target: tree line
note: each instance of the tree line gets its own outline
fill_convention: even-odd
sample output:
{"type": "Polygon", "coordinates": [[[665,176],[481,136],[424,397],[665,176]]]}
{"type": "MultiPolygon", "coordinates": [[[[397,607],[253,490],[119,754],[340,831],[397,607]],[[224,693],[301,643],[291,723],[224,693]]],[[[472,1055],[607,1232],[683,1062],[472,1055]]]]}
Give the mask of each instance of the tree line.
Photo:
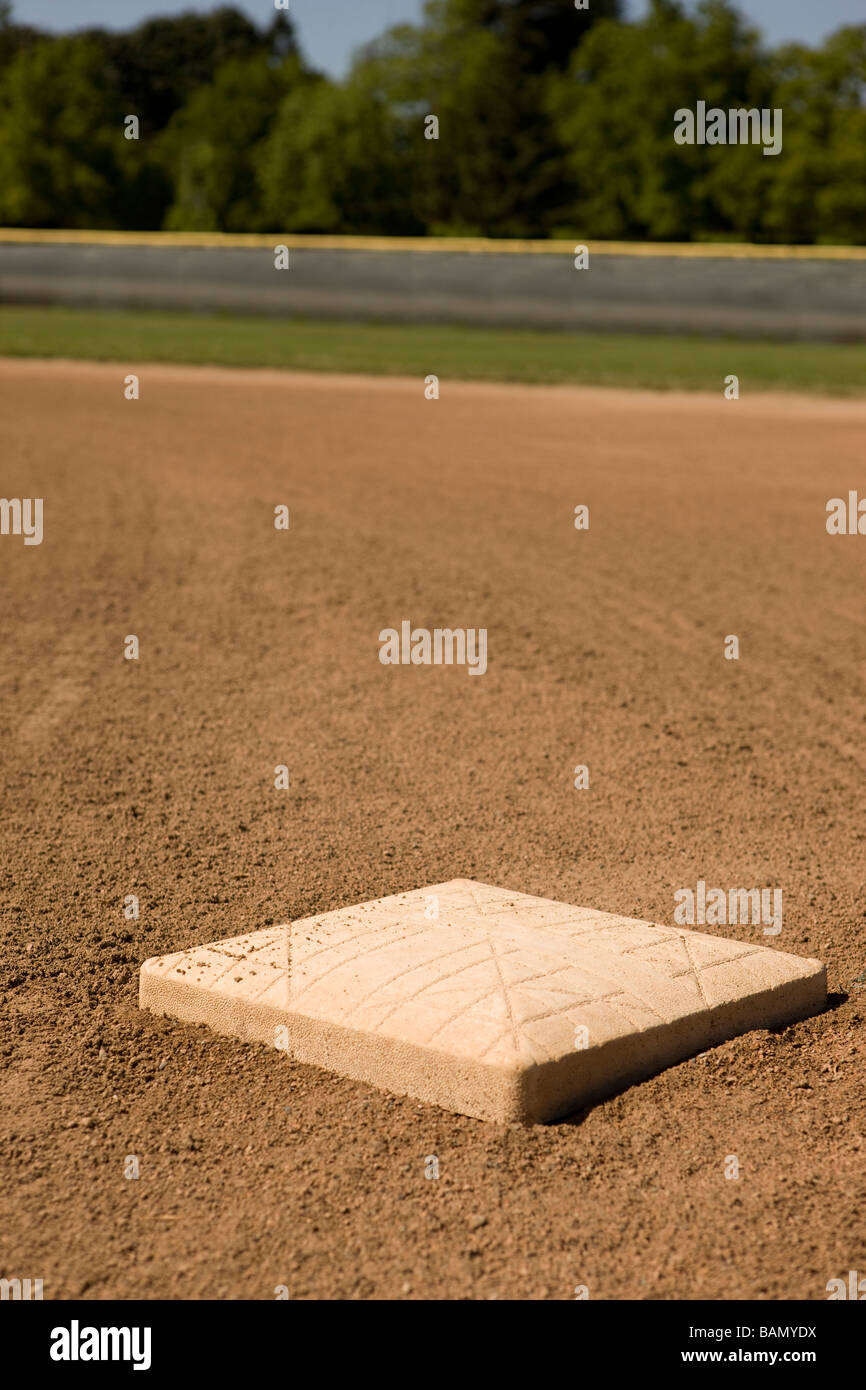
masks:
{"type": "Polygon", "coordinates": [[[771,50],[728,0],[702,0],[694,10],[678,0],[653,0],[646,19],[626,23],[619,0],[595,0],[584,10],[565,0],[427,0],[421,24],[396,26],[358,52],[344,81],[333,81],[309,67],[284,11],[263,28],[232,7],[148,21],[123,34],[96,29],[58,38],[15,23],[8,3],[0,2],[0,223],[6,226],[680,240],[698,239],[801,243],[866,243],[866,24],[840,29],[817,48],[792,43],[771,50]],[[785,141],[778,156],[767,159],[759,145],[678,144],[674,138],[674,112],[703,102],[710,107],[782,111],[785,141]],[[137,117],[137,139],[128,139],[130,115],[137,117]]]}

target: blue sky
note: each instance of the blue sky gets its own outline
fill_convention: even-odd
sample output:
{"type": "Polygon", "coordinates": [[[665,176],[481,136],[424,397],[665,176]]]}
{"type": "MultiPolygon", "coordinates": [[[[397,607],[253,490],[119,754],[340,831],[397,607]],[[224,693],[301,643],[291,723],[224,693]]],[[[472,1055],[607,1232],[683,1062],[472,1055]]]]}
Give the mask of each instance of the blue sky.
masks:
{"type": "MultiPolygon", "coordinates": [[[[290,13],[296,23],[304,50],[312,64],[337,76],[344,72],[354,48],[379,34],[391,24],[419,17],[423,0],[290,0],[290,13]]],[[[13,0],[13,14],[18,21],[56,32],[95,25],[122,29],[148,16],[170,14],[192,9],[202,11],[216,8],[212,0],[13,0]]],[[[866,0],[740,0],[739,7],[773,44],[791,38],[814,43],[843,24],[866,23],[866,0]]],[[[238,6],[260,22],[269,22],[273,12],[273,0],[222,0],[238,6]]],[[[643,12],[646,0],[628,0],[633,16],[643,12]]]]}

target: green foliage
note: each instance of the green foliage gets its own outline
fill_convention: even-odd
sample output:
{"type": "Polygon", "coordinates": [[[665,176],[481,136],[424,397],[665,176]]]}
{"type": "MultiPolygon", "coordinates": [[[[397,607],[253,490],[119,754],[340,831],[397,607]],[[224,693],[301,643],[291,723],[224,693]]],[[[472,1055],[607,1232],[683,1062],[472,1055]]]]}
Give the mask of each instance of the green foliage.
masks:
{"type": "Polygon", "coordinates": [[[10,225],[109,227],[117,225],[118,186],[124,180],[124,143],[118,94],[105,82],[99,47],[86,39],[65,39],[22,47],[6,68],[0,86],[0,222],[10,225]]]}
{"type": "Polygon", "coordinates": [[[20,25],[14,22],[10,0],[0,0],[0,72],[14,58],[21,48],[31,45],[41,37],[40,32],[29,26],[20,25]]]}
{"type": "Polygon", "coordinates": [[[0,0],[0,222],[15,225],[383,233],[474,233],[499,236],[866,242],[866,25],[841,29],[816,50],[794,44],[769,53],[729,0],[651,0],[650,13],[639,23],[623,23],[621,0],[592,0],[589,10],[576,10],[569,0],[427,0],[421,24],[396,26],[362,52],[342,84],[311,74],[300,56],[291,22],[280,11],[265,30],[234,7],[147,21],[125,35],[96,30],[72,39],[52,39],[13,22],[7,0],[0,0]],[[767,158],[759,145],[678,145],[673,138],[675,110],[708,107],[783,110],[783,152],[767,158]],[[139,116],[141,140],[123,141],[123,119],[139,116]],[[439,139],[424,138],[427,116],[437,116],[439,139]]]}
{"type": "Polygon", "coordinates": [[[567,66],[570,56],[594,23],[601,19],[621,19],[623,7],[620,0],[591,0],[590,9],[576,11],[570,0],[448,0],[447,9],[451,26],[461,25],[465,28],[480,27],[498,36],[514,62],[525,73],[540,74],[567,66]]]}
{"type": "Polygon", "coordinates": [[[386,231],[398,234],[421,233],[424,229],[411,213],[411,186],[413,163],[400,119],[361,71],[340,87],[324,81],[289,92],[276,112],[269,135],[258,153],[258,171],[267,226],[289,231],[370,234],[386,231]]]}
{"type": "Polygon", "coordinates": [[[129,111],[139,113],[149,133],[162,130],[199,88],[212,82],[223,65],[256,57],[263,63],[276,50],[278,34],[285,40],[279,46],[282,57],[298,53],[293,32],[285,15],[280,15],[268,33],[259,30],[251,20],[233,7],[222,7],[206,14],[187,13],[174,17],[149,19],[127,34],[95,30],[92,36],[104,50],[106,65],[125,96],[129,111]]]}
{"type": "Polygon", "coordinates": [[[164,226],[169,229],[244,231],[266,230],[268,224],[256,175],[257,148],[268,134],[282,98],[293,90],[306,93],[310,85],[296,57],[291,57],[278,67],[270,66],[257,57],[225,62],[209,85],[200,87],[172,120],[159,142],[160,155],[174,190],[173,201],[165,216],[164,226]]]}
{"type": "Polygon", "coordinates": [[[601,23],[587,36],[567,74],[550,81],[549,96],[561,143],[566,149],[573,197],[563,209],[562,224],[604,238],[646,237],[665,240],[688,239],[697,229],[706,234],[747,231],[746,223],[755,204],[754,191],[770,173],[768,160],[757,146],[682,146],[673,141],[673,114],[678,107],[694,109],[699,99],[711,107],[772,107],[771,90],[756,37],[722,0],[702,4],[694,20],[669,0],[656,0],[645,22],[634,27],[601,23]]]}
{"type": "Polygon", "coordinates": [[[784,107],[787,122],[784,160],[779,160],[767,201],[765,224],[768,236],[783,241],[866,244],[866,25],[842,28],[815,52],[794,44],[783,49],[774,57],[775,105],[784,107]]]}
{"type": "Polygon", "coordinates": [[[0,222],[12,225],[155,228],[164,225],[194,228],[224,227],[236,230],[260,225],[249,143],[262,137],[290,79],[302,71],[292,26],[281,13],[264,32],[233,7],[148,21],[126,34],[93,29],[73,39],[53,39],[10,23],[9,13],[0,9],[0,222]],[[124,117],[138,116],[140,139],[124,139],[124,117]]]}
{"type": "Polygon", "coordinates": [[[517,118],[527,101],[527,89],[518,90],[499,36],[479,26],[452,26],[455,6],[430,4],[427,17],[438,21],[418,29],[403,28],[386,44],[374,46],[356,70],[356,76],[380,89],[399,118],[414,177],[406,195],[420,224],[438,231],[498,235],[512,235],[532,217],[546,151],[532,138],[539,122],[533,119],[525,129],[517,118]],[[438,140],[425,137],[426,117],[438,118],[438,140]]]}
{"type": "MultiPolygon", "coordinates": [[[[367,50],[354,72],[380,91],[400,118],[403,142],[412,150],[411,208],[427,229],[456,233],[475,232],[492,236],[545,235],[561,196],[562,159],[544,100],[544,75],[549,65],[561,64],[589,26],[590,15],[546,0],[427,0],[423,25],[396,28],[367,50]],[[435,114],[439,122],[439,140],[425,138],[424,117],[435,114]]],[[[592,16],[619,8],[613,0],[600,0],[592,16]]]]}

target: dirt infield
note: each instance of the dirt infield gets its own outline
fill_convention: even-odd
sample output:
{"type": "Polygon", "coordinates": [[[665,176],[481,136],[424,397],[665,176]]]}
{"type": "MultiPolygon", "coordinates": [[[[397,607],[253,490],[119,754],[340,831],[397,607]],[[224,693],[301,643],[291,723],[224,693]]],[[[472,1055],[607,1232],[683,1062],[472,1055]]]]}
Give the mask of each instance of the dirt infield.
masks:
{"type": "Polygon", "coordinates": [[[2,495],[44,498],[43,544],[2,535],[2,801],[0,1031],[0,1276],[44,1278],[45,1298],[271,1298],[282,1284],[293,1298],[572,1298],[579,1284],[594,1298],[824,1298],[828,1279],[866,1270],[863,1036],[866,972],[864,852],[866,538],[826,534],[826,501],[865,484],[866,404],[443,384],[441,400],[426,402],[421,382],[144,366],[139,401],[123,400],[124,366],[0,362],[2,495]],[[700,929],[826,961],[832,997],[828,1012],[780,1032],[753,1031],[559,1124],[525,1129],[470,1120],[296,1064],[281,1054],[139,1012],[137,967],[150,956],[458,876],[663,923],[674,922],[675,893],[698,884],[784,890],[784,926],[774,937],[751,923],[700,929]],[[489,669],[476,679],[464,667],[382,666],[377,634],[408,619],[417,627],[487,627],[489,669]],[[290,506],[291,530],[273,529],[277,504],[290,506]],[[590,506],[590,530],[573,528],[576,505],[590,506]],[[128,634],[140,638],[140,660],[122,659],[128,634]],[[139,920],[123,918],[127,895],[140,898],[139,920]],[[740,660],[723,658],[730,634],[740,637],[740,660]],[[589,768],[589,789],[574,789],[576,764],[589,768]],[[291,773],[287,792],[273,786],[279,764],[291,773]]]}

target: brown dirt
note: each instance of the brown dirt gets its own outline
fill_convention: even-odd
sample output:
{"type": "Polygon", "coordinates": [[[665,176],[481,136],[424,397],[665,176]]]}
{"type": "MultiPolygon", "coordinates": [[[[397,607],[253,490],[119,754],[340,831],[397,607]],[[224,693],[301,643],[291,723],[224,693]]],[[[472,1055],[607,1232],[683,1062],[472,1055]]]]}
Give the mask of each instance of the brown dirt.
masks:
{"type": "MultiPolygon", "coordinates": [[[[295,1297],[569,1298],[584,1283],[593,1298],[824,1298],[827,1279],[866,1268],[862,1041],[866,972],[863,803],[866,539],[826,536],[825,501],[863,483],[864,404],[444,384],[442,401],[425,402],[422,383],[145,366],[139,403],[122,400],[123,366],[0,363],[3,495],[45,497],[43,546],[2,536],[2,723],[0,1275],[45,1278],[45,1297],[271,1298],[280,1283],[295,1297]],[[521,1130],[456,1117],[137,1010],[137,968],[146,956],[458,875],[668,923],[681,886],[782,887],[785,929],[767,944],[827,961],[833,1000],[829,1012],[777,1034],[757,1031],[686,1062],[566,1123],[521,1130]],[[406,617],[418,625],[488,626],[489,673],[380,666],[377,633],[406,617]],[[291,506],[292,531],[274,532],[272,508],[291,506]],[[573,507],[591,505],[591,531],[573,531],[573,507]],[[590,791],[572,789],[574,764],[590,765],[590,791]],[[121,659],[125,634],[140,636],[141,660],[121,659]],[[741,637],[740,662],[722,659],[727,633],[741,637]],[[277,763],[291,767],[292,790],[272,788],[277,763]],[[121,904],[140,894],[141,919],[125,922],[121,904]],[[738,1182],[723,1177],[727,1154],[743,1165],[738,1182]],[[140,1157],[139,1181],[123,1177],[128,1154],[140,1157]],[[441,1178],[425,1179],[425,1157],[437,1155],[441,1178]]],[[[759,927],[717,929],[751,942],[759,927]]]]}

